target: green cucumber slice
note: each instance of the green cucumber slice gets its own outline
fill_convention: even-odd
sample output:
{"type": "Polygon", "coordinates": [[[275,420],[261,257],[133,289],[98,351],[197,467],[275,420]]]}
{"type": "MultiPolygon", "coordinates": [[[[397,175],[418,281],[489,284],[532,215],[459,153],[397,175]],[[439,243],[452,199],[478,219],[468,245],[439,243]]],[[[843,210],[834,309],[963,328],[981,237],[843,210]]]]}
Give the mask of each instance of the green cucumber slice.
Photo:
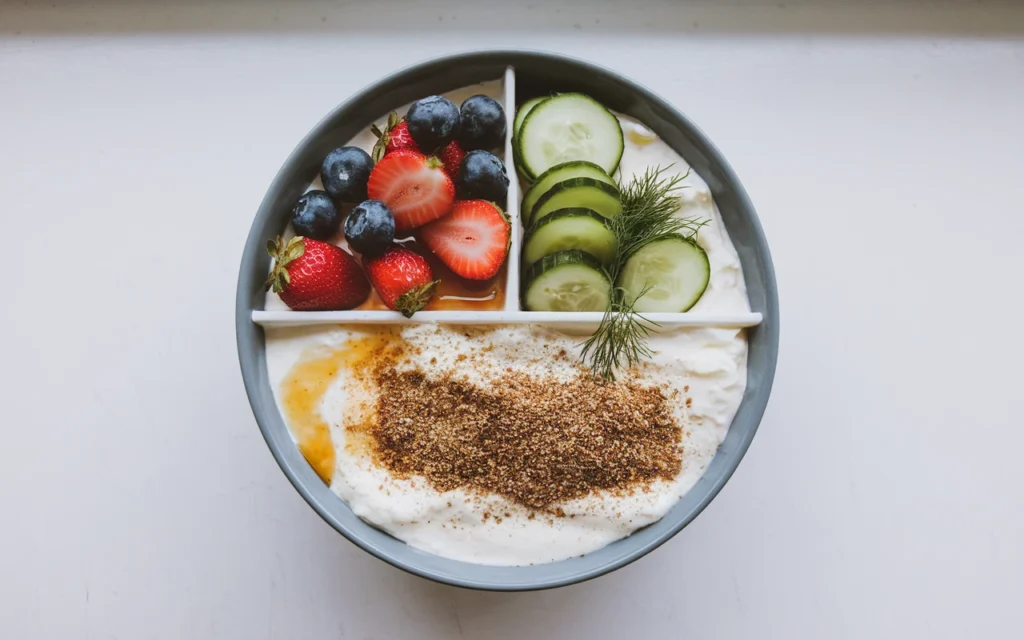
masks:
{"type": "Polygon", "coordinates": [[[589,178],[574,178],[553,185],[539,198],[533,208],[527,215],[526,221],[527,225],[536,225],[545,217],[557,210],[567,208],[588,208],[607,218],[615,217],[621,213],[622,207],[618,188],[603,182],[589,178]]]}
{"type": "Polygon", "coordinates": [[[540,96],[526,101],[520,105],[516,112],[513,127],[513,139],[517,139],[523,122],[530,111],[540,103],[550,98],[552,96],[540,96]]]}
{"type": "Polygon", "coordinates": [[[597,165],[587,161],[573,161],[554,166],[540,175],[530,188],[524,194],[520,210],[528,216],[540,198],[555,185],[570,179],[584,177],[603,182],[617,189],[617,183],[597,165]]]}
{"type": "Polygon", "coordinates": [[[528,267],[544,257],[558,252],[573,249],[581,250],[589,254],[606,266],[616,258],[617,239],[611,228],[607,218],[588,209],[578,208],[557,210],[544,218],[538,225],[529,231],[523,250],[523,266],[528,267]]]}
{"type": "Polygon", "coordinates": [[[627,259],[618,278],[618,286],[624,290],[627,301],[635,301],[634,310],[638,312],[685,312],[694,306],[706,290],[710,277],[710,265],[706,252],[693,240],[675,234],[644,246],[627,259]],[[640,297],[645,288],[646,293],[640,297]]]}
{"type": "Polygon", "coordinates": [[[512,140],[513,142],[513,159],[514,165],[518,173],[526,179],[525,183],[532,180],[523,168],[519,156],[517,141],[522,124],[529,112],[538,104],[550,98],[550,95],[533,98],[521,104],[517,111],[514,119],[512,140]]]}
{"type": "Polygon", "coordinates": [[[532,311],[603,311],[608,307],[612,284],[597,259],[582,251],[568,250],[546,256],[531,266],[525,273],[524,306],[532,311]]]}
{"type": "Polygon", "coordinates": [[[568,93],[554,96],[535,105],[526,115],[520,127],[516,145],[521,166],[529,178],[535,179],[553,166],[571,161],[584,160],[593,162],[599,166],[609,175],[613,174],[621,158],[624,146],[622,129],[616,116],[602,105],[586,95],[577,93],[568,93]]]}

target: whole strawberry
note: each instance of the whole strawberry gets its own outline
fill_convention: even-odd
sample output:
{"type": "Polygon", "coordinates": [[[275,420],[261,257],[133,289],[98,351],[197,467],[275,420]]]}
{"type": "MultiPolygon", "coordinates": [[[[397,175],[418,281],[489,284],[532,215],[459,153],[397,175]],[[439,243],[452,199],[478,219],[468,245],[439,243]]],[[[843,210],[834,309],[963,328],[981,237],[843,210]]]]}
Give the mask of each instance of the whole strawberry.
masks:
{"type": "Polygon", "coordinates": [[[408,131],[408,126],[404,119],[399,119],[398,113],[390,112],[385,131],[381,131],[375,124],[371,126],[371,130],[378,139],[375,144],[371,155],[374,162],[378,162],[387,154],[397,150],[404,149],[415,151],[421,151],[408,131]]]}
{"type": "Polygon", "coordinates": [[[267,249],[274,262],[265,287],[277,293],[290,309],[302,311],[351,309],[365,301],[370,293],[370,285],[358,262],[349,254],[332,244],[298,236],[286,242],[280,236],[267,242],[267,249]]]}
{"type": "Polygon", "coordinates": [[[426,306],[432,299],[439,281],[435,280],[429,264],[424,257],[400,245],[394,245],[381,255],[368,259],[364,257],[364,266],[375,290],[388,308],[401,312],[405,317],[409,317],[426,306]]]}
{"type": "Polygon", "coordinates": [[[466,153],[457,141],[452,141],[447,146],[442,149],[438,155],[444,166],[445,170],[452,179],[456,179],[460,165],[466,153]]]}

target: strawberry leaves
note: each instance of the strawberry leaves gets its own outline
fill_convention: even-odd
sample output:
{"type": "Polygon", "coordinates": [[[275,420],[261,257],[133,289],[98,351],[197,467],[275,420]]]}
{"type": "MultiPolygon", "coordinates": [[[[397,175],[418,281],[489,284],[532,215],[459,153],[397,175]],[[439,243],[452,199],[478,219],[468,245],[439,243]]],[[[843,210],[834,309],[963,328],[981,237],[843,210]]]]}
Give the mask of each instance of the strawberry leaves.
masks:
{"type": "Polygon", "coordinates": [[[265,285],[266,290],[271,290],[276,293],[282,293],[292,281],[287,269],[288,265],[292,263],[303,255],[305,250],[304,237],[296,236],[285,242],[283,237],[279,236],[274,240],[268,240],[266,247],[268,253],[274,261],[269,275],[265,285]]]}
{"type": "Polygon", "coordinates": [[[376,124],[371,125],[371,130],[378,139],[374,146],[371,155],[374,163],[378,162],[383,158],[386,153],[391,131],[399,124],[400,118],[396,112],[391,112],[388,117],[385,131],[382,132],[376,124]]]}
{"type": "Polygon", "coordinates": [[[401,312],[406,318],[412,317],[416,312],[421,310],[431,301],[437,286],[441,280],[435,280],[424,285],[413,288],[400,296],[397,300],[395,306],[397,311],[401,312]]]}

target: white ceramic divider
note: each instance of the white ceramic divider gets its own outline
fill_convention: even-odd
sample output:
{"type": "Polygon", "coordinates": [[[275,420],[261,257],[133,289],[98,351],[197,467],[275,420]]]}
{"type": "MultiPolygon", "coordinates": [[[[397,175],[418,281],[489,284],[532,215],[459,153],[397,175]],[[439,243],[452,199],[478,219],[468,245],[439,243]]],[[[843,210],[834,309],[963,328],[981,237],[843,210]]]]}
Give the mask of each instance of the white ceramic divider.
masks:
{"type": "MultiPolygon", "coordinates": [[[[583,331],[596,329],[605,314],[598,312],[537,312],[522,310],[520,299],[520,254],[525,231],[520,221],[520,187],[518,173],[515,168],[512,138],[516,103],[516,81],[514,67],[507,67],[503,79],[503,106],[506,112],[507,126],[504,159],[509,178],[507,211],[512,227],[510,251],[506,264],[506,284],[504,309],[491,311],[420,311],[409,319],[397,312],[382,310],[316,311],[256,310],[252,312],[253,322],[265,327],[352,324],[380,324],[395,325],[431,323],[465,325],[538,324],[583,331]]],[[[716,314],[688,313],[647,313],[642,316],[662,329],[711,327],[742,328],[759,325],[762,321],[762,313],[716,314]]]]}
{"type": "MultiPolygon", "coordinates": [[[[253,311],[253,321],[264,326],[290,326],[344,324],[477,324],[484,325],[507,324],[539,324],[557,326],[597,327],[604,316],[604,312],[540,312],[507,310],[503,311],[420,311],[409,319],[396,312],[373,310],[355,310],[351,311],[253,311]]],[[[662,328],[699,327],[745,328],[758,325],[762,320],[762,313],[753,312],[738,314],[644,313],[642,317],[662,328]]]]}
{"type": "Polygon", "coordinates": [[[523,236],[522,226],[520,220],[520,194],[518,173],[515,169],[513,143],[513,129],[516,107],[515,69],[507,66],[504,78],[504,105],[507,123],[504,160],[509,179],[507,202],[507,213],[511,222],[511,238],[509,255],[506,261],[506,276],[505,311],[521,311],[520,300],[520,259],[523,236]]]}

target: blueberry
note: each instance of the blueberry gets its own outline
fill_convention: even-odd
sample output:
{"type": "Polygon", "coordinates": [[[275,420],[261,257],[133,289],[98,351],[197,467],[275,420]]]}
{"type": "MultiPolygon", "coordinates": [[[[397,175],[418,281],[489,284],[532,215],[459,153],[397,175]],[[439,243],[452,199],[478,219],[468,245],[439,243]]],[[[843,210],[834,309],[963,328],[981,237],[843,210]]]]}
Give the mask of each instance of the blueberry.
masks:
{"type": "Polygon", "coordinates": [[[330,196],[327,192],[319,190],[311,190],[301,196],[293,209],[292,216],[292,224],[296,234],[318,240],[324,240],[330,238],[338,229],[341,217],[330,196]]]}
{"type": "Polygon", "coordinates": [[[410,107],[406,115],[406,122],[411,136],[423,153],[432,154],[449,144],[457,135],[460,124],[460,115],[459,108],[447,98],[435,95],[419,100],[410,107]]]}
{"type": "Polygon", "coordinates": [[[470,152],[462,159],[456,180],[456,191],[459,199],[478,199],[492,201],[504,208],[509,182],[505,166],[499,158],[490,152],[482,150],[475,150],[470,152]]]}
{"type": "Polygon", "coordinates": [[[466,151],[480,149],[492,149],[503,145],[507,128],[505,112],[500,104],[492,98],[484,95],[475,95],[466,99],[461,106],[460,115],[460,127],[458,137],[458,141],[466,151]]]}
{"type": "Polygon", "coordinates": [[[344,228],[346,239],[353,250],[361,254],[371,256],[381,253],[390,246],[394,239],[395,233],[395,220],[392,212],[384,203],[376,200],[366,200],[352,209],[345,222],[344,228]]]}
{"type": "Polygon", "coordinates": [[[321,178],[326,191],[339,202],[348,203],[357,203],[367,198],[367,184],[373,165],[370,155],[365,151],[356,147],[341,147],[330,152],[324,160],[321,170],[321,178]]]}

